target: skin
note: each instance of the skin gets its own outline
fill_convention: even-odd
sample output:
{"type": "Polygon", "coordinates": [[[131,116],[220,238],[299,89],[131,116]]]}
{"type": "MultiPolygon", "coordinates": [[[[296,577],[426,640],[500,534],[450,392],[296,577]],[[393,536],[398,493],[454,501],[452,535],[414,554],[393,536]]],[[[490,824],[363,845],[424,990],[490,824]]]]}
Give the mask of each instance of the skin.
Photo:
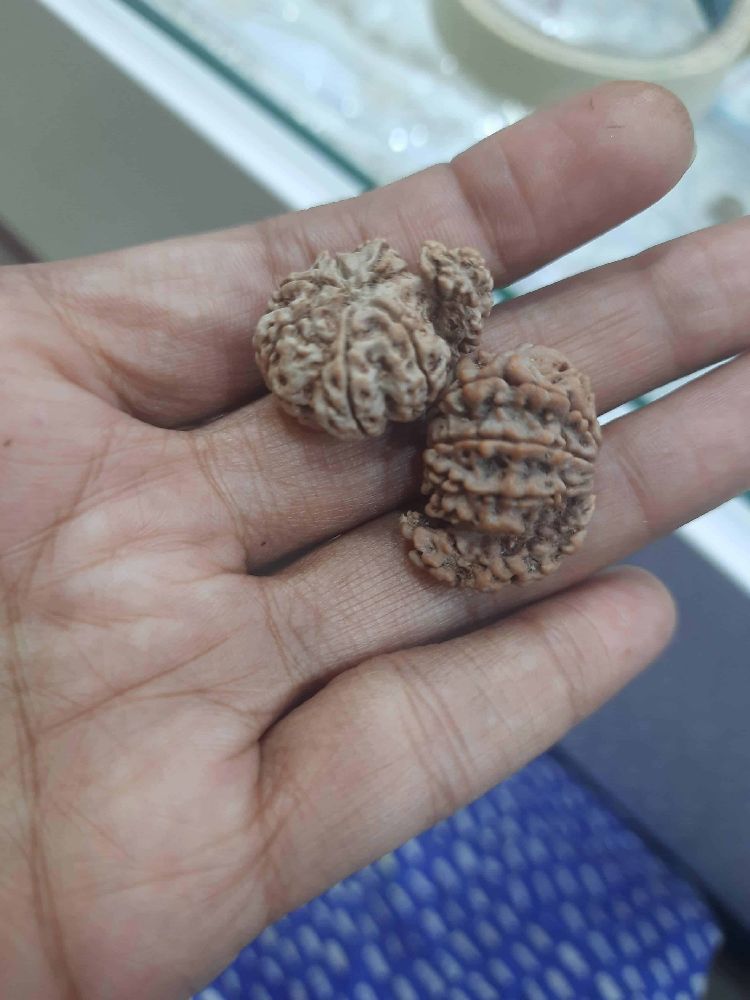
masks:
{"type": "Polygon", "coordinates": [[[425,237],[478,247],[503,285],[649,205],[675,184],[692,159],[690,120],[675,98],[652,86],[619,83],[549,109],[485,141],[455,161],[361,198],[244,228],[81,260],[0,270],[0,913],[0,995],[10,997],[168,1000],[193,993],[268,923],[475,797],[535,756],[622,686],[660,651],[674,627],[672,601],[658,582],[637,571],[600,569],[750,485],[750,356],[750,227],[745,220],[684,239],[501,306],[489,323],[485,343],[492,350],[530,340],[558,347],[592,377],[602,411],[677,376],[735,354],[740,357],[677,393],[608,427],[597,472],[599,506],[584,550],[542,584],[484,596],[444,589],[409,568],[396,519],[417,485],[418,433],[405,427],[378,441],[341,443],[296,426],[266,396],[253,362],[250,332],[276,282],[323,248],[348,249],[371,236],[385,236],[412,261],[425,237]]]}

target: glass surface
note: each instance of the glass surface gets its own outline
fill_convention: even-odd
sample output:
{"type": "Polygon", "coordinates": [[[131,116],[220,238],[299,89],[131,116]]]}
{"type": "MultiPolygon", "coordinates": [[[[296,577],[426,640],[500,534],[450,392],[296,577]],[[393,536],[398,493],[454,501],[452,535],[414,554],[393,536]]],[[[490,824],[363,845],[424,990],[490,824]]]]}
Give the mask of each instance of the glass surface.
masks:
{"type": "Polygon", "coordinates": [[[324,146],[355,175],[370,185],[384,183],[448,157],[526,114],[527,108],[484,91],[463,72],[433,26],[431,0],[409,0],[409,17],[398,16],[403,4],[393,0],[135,0],[131,5],[152,15],[223,70],[324,146]]]}
{"type": "MultiPolygon", "coordinates": [[[[434,0],[409,0],[407,17],[402,0],[126,0],[200,55],[233,82],[269,108],[367,186],[381,184],[452,156],[484,137],[522,117],[531,109],[481,83],[450,51],[434,23],[434,0]]],[[[746,145],[750,148],[750,64],[740,65],[718,98],[713,113],[699,125],[699,158],[679,189],[655,209],[543,274],[544,281],[636,251],[651,244],[750,210],[750,173],[746,168],[746,145]]],[[[580,44],[606,44],[634,54],[658,34],[660,48],[680,48],[699,42],[728,10],[729,0],[529,0],[491,0],[544,33],[580,44]]]]}
{"type": "MultiPolygon", "coordinates": [[[[531,109],[482,86],[447,48],[433,22],[431,0],[408,0],[408,16],[404,16],[404,0],[124,0],[202,58],[244,92],[260,102],[366,186],[381,184],[447,158],[522,117],[531,109]]],[[[698,153],[696,162],[676,190],[646,212],[517,284],[515,291],[525,291],[709,225],[750,213],[750,59],[731,70],[709,115],[697,125],[698,153]]],[[[627,50],[633,38],[634,13],[642,21],[660,11],[662,43],[678,48],[697,43],[727,11],[729,0],[516,0],[494,0],[543,32],[581,44],[601,43],[601,26],[610,10],[608,40],[627,50]]],[[[653,33],[652,19],[639,37],[653,33]]]]}

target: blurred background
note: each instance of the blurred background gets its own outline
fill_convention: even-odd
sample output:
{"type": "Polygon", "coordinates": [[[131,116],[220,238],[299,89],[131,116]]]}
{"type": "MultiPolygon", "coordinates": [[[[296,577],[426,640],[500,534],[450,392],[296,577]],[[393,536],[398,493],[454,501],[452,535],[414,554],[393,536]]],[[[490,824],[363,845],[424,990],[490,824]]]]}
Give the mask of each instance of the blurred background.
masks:
{"type": "MultiPolygon", "coordinates": [[[[513,296],[704,226],[740,217],[750,211],[750,5],[743,0],[5,0],[0,13],[0,262],[60,258],[250,220],[355,194],[447,158],[529,113],[536,105],[609,77],[642,77],[670,85],[687,101],[697,126],[698,159],[677,189],[648,211],[505,291],[513,296]]],[[[555,754],[711,901],[727,943],[708,987],[712,997],[750,997],[750,726],[750,497],[744,495],[641,553],[633,560],[654,570],[671,586],[680,606],[681,626],[671,649],[642,678],[564,741],[555,754]]],[[[610,415],[615,417],[676,388],[669,386],[610,415]]]]}

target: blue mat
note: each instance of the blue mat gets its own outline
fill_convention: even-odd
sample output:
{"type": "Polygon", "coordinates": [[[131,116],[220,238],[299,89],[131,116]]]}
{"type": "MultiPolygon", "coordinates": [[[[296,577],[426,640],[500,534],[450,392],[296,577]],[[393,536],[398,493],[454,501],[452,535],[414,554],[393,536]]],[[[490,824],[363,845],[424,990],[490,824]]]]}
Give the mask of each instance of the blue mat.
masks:
{"type": "Polygon", "coordinates": [[[427,998],[465,1000],[695,1000],[703,995],[707,971],[721,937],[711,913],[692,887],[668,867],[646,844],[555,759],[545,755],[468,807],[265,930],[197,1000],[420,1000],[427,998]]]}

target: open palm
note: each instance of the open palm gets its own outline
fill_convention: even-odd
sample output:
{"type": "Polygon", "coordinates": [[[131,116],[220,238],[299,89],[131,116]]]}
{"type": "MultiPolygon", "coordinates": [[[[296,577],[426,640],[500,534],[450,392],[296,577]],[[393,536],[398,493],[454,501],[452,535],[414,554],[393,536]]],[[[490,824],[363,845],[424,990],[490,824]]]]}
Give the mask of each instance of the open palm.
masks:
{"type": "MultiPolygon", "coordinates": [[[[673,612],[662,586],[640,572],[623,570],[580,580],[750,484],[750,357],[740,357],[654,406],[608,426],[598,473],[599,507],[585,549],[543,584],[485,596],[442,589],[408,567],[395,515],[417,488],[418,433],[406,427],[378,441],[342,443],[296,426],[265,394],[252,358],[252,329],[276,281],[326,248],[339,251],[381,235],[412,260],[423,238],[478,246],[503,285],[650,204],[674,183],[690,161],[693,134],[682,106],[655,87],[612,85],[535,116],[445,165],[350,202],[239,229],[77,261],[0,271],[0,912],[0,995],[9,997],[178,998],[196,990],[268,922],[466,802],[541,751],[654,657],[670,633],[673,612]]],[[[491,318],[484,341],[493,349],[528,341],[556,345],[593,378],[601,410],[750,346],[750,226],[740,223],[695,236],[504,305],[491,318]]]]}

